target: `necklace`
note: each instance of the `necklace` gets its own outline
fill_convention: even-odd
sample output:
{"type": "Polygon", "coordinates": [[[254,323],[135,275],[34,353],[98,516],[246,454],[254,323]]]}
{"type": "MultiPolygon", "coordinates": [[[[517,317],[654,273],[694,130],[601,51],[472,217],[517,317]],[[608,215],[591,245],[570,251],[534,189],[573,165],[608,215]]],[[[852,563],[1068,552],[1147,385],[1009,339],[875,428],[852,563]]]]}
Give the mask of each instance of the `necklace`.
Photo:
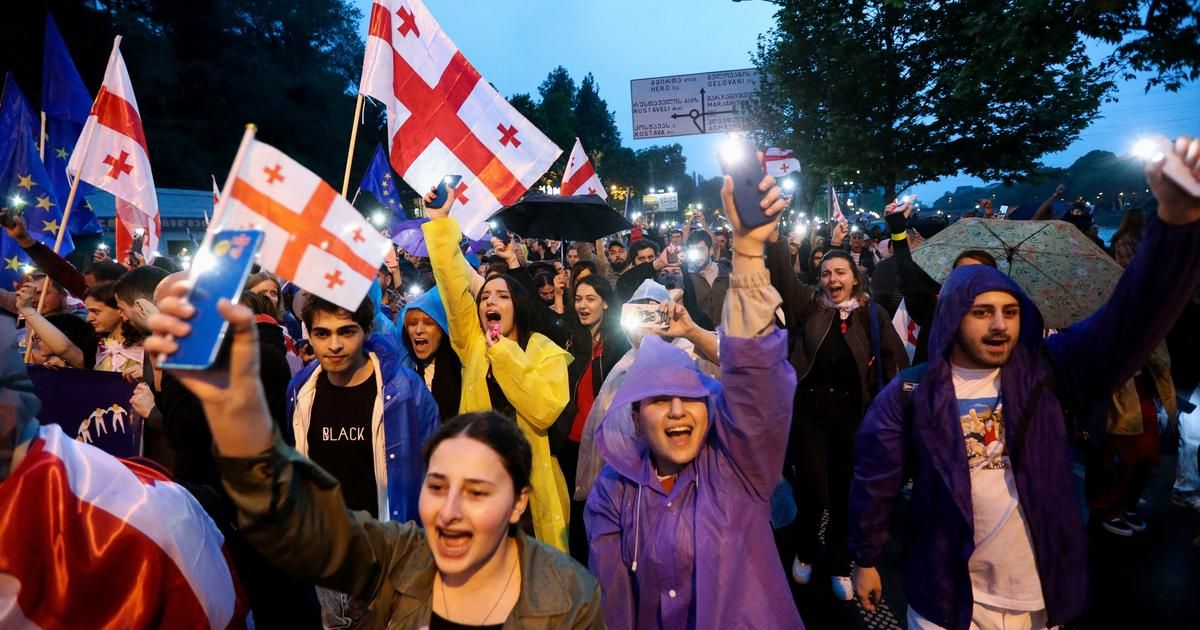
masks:
{"type": "MultiPolygon", "coordinates": [[[[507,592],[516,569],[519,564],[519,557],[514,563],[503,589],[495,602],[482,621],[481,625],[486,625],[488,620],[492,615],[507,592]]],[[[447,602],[444,578],[441,582],[441,586],[443,605],[446,615],[448,622],[452,616],[447,602]]]]}

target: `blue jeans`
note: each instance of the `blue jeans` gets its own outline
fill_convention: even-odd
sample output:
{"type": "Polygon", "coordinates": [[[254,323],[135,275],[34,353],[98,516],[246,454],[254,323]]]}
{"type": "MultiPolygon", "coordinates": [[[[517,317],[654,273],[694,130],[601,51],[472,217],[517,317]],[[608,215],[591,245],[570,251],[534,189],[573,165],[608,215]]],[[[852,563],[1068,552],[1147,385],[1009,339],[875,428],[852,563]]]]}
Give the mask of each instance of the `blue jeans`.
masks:
{"type": "Polygon", "coordinates": [[[1200,492],[1200,470],[1198,470],[1198,447],[1200,447],[1200,386],[1190,392],[1178,391],[1178,396],[1187,400],[1196,407],[1190,412],[1186,413],[1181,409],[1178,415],[1179,433],[1179,444],[1177,466],[1177,474],[1174,486],[1174,492],[1187,494],[1200,492]]]}

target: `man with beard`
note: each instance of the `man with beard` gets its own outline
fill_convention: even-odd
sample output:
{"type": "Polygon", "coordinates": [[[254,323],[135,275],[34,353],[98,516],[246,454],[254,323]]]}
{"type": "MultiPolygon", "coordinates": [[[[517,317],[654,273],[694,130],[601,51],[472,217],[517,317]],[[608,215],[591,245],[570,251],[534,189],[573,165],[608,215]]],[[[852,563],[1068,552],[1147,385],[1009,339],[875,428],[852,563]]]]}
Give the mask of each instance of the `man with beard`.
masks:
{"type": "Polygon", "coordinates": [[[607,244],[607,252],[608,260],[612,269],[615,274],[620,274],[630,267],[629,262],[627,249],[624,243],[619,240],[614,239],[607,244]]]}
{"type": "MultiPolygon", "coordinates": [[[[1087,542],[1076,496],[1068,441],[1073,432],[1083,438],[1086,431],[1068,429],[1065,405],[1080,419],[1108,406],[1111,394],[1144,364],[1196,290],[1200,256],[1200,201],[1163,176],[1162,159],[1146,165],[1147,181],[1159,203],[1157,218],[1149,224],[1141,248],[1106,303],[1092,316],[1043,339],[1043,320],[1034,304],[1010,277],[987,265],[958,266],[943,283],[930,337],[928,365],[904,371],[877,396],[858,434],[855,447],[855,475],[850,498],[851,549],[857,564],[853,580],[859,601],[869,611],[879,602],[882,589],[877,566],[887,538],[890,515],[907,477],[913,478],[904,576],[909,628],[1050,627],[1067,623],[1084,611],[1088,597],[1087,542]]],[[[1200,139],[1181,138],[1173,148],[1193,178],[1200,178],[1200,139]]]]}

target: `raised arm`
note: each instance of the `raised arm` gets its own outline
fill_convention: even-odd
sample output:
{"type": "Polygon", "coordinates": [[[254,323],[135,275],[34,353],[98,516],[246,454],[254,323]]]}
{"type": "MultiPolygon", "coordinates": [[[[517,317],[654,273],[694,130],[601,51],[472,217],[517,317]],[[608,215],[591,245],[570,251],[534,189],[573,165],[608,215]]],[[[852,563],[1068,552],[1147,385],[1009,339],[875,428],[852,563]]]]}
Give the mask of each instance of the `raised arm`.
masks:
{"type": "Polygon", "coordinates": [[[1031,218],[1031,220],[1048,220],[1054,218],[1052,210],[1053,203],[1061,196],[1064,191],[1064,186],[1060,183],[1049,197],[1045,199],[1031,218]]]}
{"type": "Polygon", "coordinates": [[[440,208],[428,207],[432,194],[425,200],[431,220],[422,225],[431,264],[437,286],[447,314],[451,344],[456,353],[465,360],[479,344],[484,343],[484,335],[479,323],[474,294],[471,288],[471,277],[459,244],[462,235],[457,221],[448,215],[453,199],[440,208]]]}
{"type": "MultiPolygon", "coordinates": [[[[336,482],[331,476],[277,439],[260,380],[260,361],[255,317],[248,307],[223,300],[217,309],[230,324],[229,362],[225,367],[199,371],[171,371],[172,375],[199,399],[211,430],[224,485],[239,511],[239,529],[263,555],[292,575],[367,600],[374,598],[395,558],[402,557],[422,542],[416,525],[381,524],[362,512],[352,514],[347,510],[336,482]]],[[[153,335],[144,343],[149,356],[172,352],[178,348],[178,340],[191,332],[187,320],[196,312],[185,300],[187,288],[178,284],[159,302],[159,311],[148,322],[153,335]]]]}
{"type": "Polygon", "coordinates": [[[30,236],[25,221],[20,215],[1,213],[0,222],[9,234],[25,252],[39,269],[61,285],[74,296],[81,297],[86,293],[87,288],[84,276],[69,262],[50,248],[30,236]]]}
{"type": "Polygon", "coordinates": [[[776,223],[785,205],[772,177],[767,176],[758,187],[764,193],[761,205],[772,221],[756,228],[742,227],[733,199],[733,180],[726,176],[721,198],[734,230],[733,244],[734,258],[729,290],[723,309],[720,340],[721,380],[724,385],[724,401],[728,405],[729,419],[723,422],[721,413],[712,428],[735,470],[729,472],[740,476],[748,491],[763,501],[769,500],[782,472],[797,377],[787,358],[787,334],[775,325],[775,311],[782,302],[779,293],[771,284],[762,251],[767,241],[778,237],[776,223]]]}
{"type": "Polygon", "coordinates": [[[19,315],[24,316],[29,327],[54,355],[62,359],[70,367],[80,369],[93,367],[85,364],[85,356],[82,350],[77,346],[58,328],[37,312],[34,297],[38,288],[34,282],[28,282],[15,293],[15,305],[19,315]]]}
{"type": "Polygon", "coordinates": [[[910,316],[918,325],[924,328],[928,327],[932,322],[940,285],[922,269],[918,266],[912,258],[910,245],[907,236],[907,220],[913,209],[907,204],[897,207],[891,203],[885,211],[887,224],[891,234],[893,254],[899,280],[899,288],[910,316]]]}
{"type": "MultiPolygon", "coordinates": [[[[1063,383],[1081,411],[1108,398],[1115,389],[1130,378],[1145,362],[1179,317],[1200,282],[1200,201],[1163,176],[1161,160],[1147,164],[1146,173],[1148,184],[1159,203],[1157,216],[1150,219],[1139,250],[1122,275],[1111,297],[1096,313],[1048,338],[1045,343],[1063,383]]],[[[1185,138],[1176,141],[1174,150],[1194,179],[1200,180],[1200,139],[1185,138]]]]}

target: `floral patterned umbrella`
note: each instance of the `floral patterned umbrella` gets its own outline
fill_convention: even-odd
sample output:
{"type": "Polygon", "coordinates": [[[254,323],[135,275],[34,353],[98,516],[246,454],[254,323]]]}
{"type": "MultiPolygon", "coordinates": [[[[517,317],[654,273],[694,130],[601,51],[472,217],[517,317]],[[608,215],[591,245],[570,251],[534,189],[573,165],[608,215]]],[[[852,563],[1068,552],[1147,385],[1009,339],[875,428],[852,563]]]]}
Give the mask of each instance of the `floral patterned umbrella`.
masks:
{"type": "Polygon", "coordinates": [[[1062,221],[1028,221],[976,219],[963,219],[942,231],[912,251],[913,260],[934,279],[942,283],[949,274],[954,261],[963,250],[972,249],[987,251],[995,257],[999,269],[1014,279],[1037,305],[1048,328],[1062,328],[1093,314],[1110,296],[1123,270],[1110,256],[1073,225],[1062,221]]]}

